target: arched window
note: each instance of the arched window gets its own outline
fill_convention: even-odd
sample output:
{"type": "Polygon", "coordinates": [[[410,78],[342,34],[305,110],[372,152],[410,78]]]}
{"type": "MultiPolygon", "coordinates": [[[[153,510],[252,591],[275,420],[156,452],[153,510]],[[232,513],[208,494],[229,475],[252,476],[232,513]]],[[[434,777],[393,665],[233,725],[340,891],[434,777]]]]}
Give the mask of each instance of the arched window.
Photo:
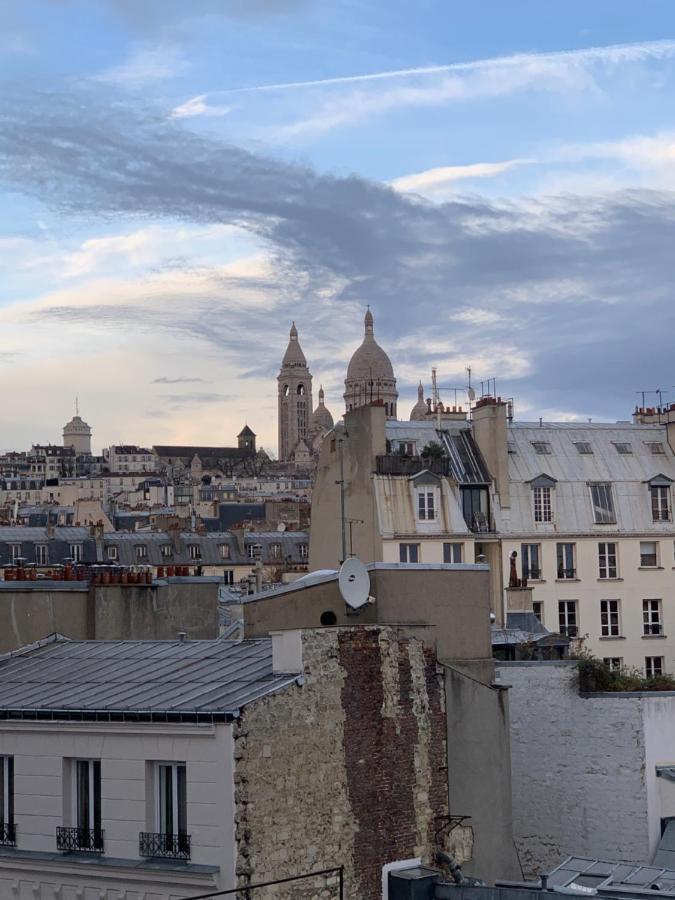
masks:
{"type": "Polygon", "coordinates": [[[284,385],[282,391],[283,396],[285,397],[289,396],[290,390],[288,385],[284,385]]]}
{"type": "Polygon", "coordinates": [[[298,384],[297,389],[297,393],[300,397],[305,395],[305,388],[304,384],[300,383],[302,384],[298,384]]]}

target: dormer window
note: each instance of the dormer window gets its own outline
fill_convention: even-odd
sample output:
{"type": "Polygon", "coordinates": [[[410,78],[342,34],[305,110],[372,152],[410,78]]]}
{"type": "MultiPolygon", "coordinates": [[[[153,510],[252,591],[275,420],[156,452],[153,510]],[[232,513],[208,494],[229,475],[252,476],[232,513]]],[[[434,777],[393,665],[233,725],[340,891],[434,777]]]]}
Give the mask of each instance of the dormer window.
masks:
{"type": "Polygon", "coordinates": [[[533,448],[537,454],[542,455],[551,455],[551,447],[549,443],[544,441],[532,441],[531,443],[533,448]]]}
{"type": "Polygon", "coordinates": [[[611,524],[616,523],[616,516],[613,503],[612,486],[608,483],[595,483],[589,485],[593,510],[595,524],[611,524]]]}
{"type": "Polygon", "coordinates": [[[594,451],[593,450],[591,444],[587,442],[573,442],[579,454],[586,455],[592,455],[594,451]]]}
{"type": "Polygon", "coordinates": [[[556,484],[555,479],[547,475],[543,474],[530,482],[533,495],[533,510],[535,523],[549,523],[553,522],[553,515],[552,492],[556,484]]]}
{"type": "Polygon", "coordinates": [[[616,449],[619,454],[624,455],[628,455],[632,454],[632,447],[630,443],[626,442],[613,442],[616,449]]]}
{"type": "Polygon", "coordinates": [[[652,522],[667,522],[671,520],[671,502],[670,498],[672,480],[664,476],[657,476],[648,482],[650,491],[652,518],[652,522]]]}
{"type": "Polygon", "coordinates": [[[660,442],[645,442],[651,453],[655,455],[665,455],[665,450],[664,445],[660,442]]]}

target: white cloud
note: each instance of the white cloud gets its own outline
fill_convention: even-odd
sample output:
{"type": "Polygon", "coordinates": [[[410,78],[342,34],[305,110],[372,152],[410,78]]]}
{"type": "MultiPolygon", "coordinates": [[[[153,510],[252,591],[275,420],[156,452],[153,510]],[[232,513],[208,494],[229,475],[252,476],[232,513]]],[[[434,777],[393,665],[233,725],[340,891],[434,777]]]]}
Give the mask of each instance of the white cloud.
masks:
{"type": "Polygon", "coordinates": [[[96,76],[95,80],[123,87],[133,88],[140,87],[150,82],[168,79],[180,74],[185,70],[187,64],[178,48],[161,46],[162,47],[142,47],[137,49],[124,64],[110,68],[96,76]]]}
{"type": "Polygon", "coordinates": [[[231,112],[232,107],[223,105],[219,106],[213,105],[209,105],[206,101],[207,94],[203,94],[194,97],[173,109],[171,113],[170,117],[175,119],[188,118],[202,115],[205,116],[224,116],[231,112]]]}
{"type": "Polygon", "coordinates": [[[456,182],[471,179],[483,179],[497,176],[516,167],[534,162],[528,159],[513,159],[507,161],[491,163],[485,162],[462,165],[438,167],[426,170],[421,172],[399,177],[389,182],[392,187],[401,192],[416,193],[434,199],[442,198],[454,192],[454,186],[456,182]]]}

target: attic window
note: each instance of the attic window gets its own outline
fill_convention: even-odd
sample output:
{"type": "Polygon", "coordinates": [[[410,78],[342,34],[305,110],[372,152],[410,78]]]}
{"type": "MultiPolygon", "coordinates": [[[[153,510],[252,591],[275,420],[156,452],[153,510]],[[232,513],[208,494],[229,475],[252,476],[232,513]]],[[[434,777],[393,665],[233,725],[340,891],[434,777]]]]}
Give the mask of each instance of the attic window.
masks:
{"type": "Polygon", "coordinates": [[[514,454],[517,452],[515,443],[512,441],[507,441],[507,449],[509,454],[514,454]]]}
{"type": "Polygon", "coordinates": [[[536,453],[542,455],[551,455],[551,447],[548,442],[540,441],[532,441],[531,443],[536,453]]]}
{"type": "Polygon", "coordinates": [[[614,442],[614,445],[618,453],[622,455],[627,455],[632,454],[632,447],[630,443],[622,442],[614,442]]]}
{"type": "Polygon", "coordinates": [[[579,454],[586,455],[593,455],[593,450],[591,444],[587,442],[573,442],[579,454]]]}
{"type": "Polygon", "coordinates": [[[664,445],[660,442],[646,442],[646,446],[650,449],[651,453],[655,455],[661,455],[665,454],[665,450],[664,445]]]}

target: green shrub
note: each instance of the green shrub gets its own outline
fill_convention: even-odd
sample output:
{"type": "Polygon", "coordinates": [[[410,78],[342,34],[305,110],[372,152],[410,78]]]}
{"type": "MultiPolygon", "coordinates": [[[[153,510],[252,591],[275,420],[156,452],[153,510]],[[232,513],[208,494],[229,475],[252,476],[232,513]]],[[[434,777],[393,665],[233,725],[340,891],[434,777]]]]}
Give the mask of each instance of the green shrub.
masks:
{"type": "Polygon", "coordinates": [[[578,664],[578,673],[579,689],[582,693],[607,692],[675,691],[675,678],[670,675],[662,675],[649,678],[644,676],[638,669],[623,667],[617,670],[610,669],[608,665],[601,660],[592,656],[588,650],[583,648],[576,651],[572,658],[576,659],[578,664]]]}

